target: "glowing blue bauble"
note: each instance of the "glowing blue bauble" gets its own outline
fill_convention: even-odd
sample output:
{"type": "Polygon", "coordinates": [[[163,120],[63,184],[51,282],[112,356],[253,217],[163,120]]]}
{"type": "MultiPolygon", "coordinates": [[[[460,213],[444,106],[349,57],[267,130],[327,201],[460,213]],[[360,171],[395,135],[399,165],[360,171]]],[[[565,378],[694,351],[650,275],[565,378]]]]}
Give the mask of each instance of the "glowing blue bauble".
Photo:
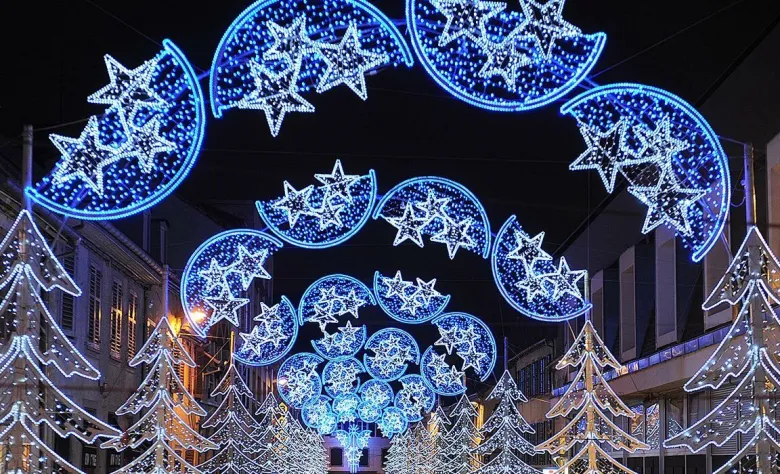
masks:
{"type": "Polygon", "coordinates": [[[325,360],[313,353],[297,353],[286,359],[280,367],[277,376],[277,388],[280,396],[285,402],[295,408],[301,408],[321,394],[323,385],[316,367],[325,360]]]}
{"type": "Polygon", "coordinates": [[[246,365],[257,366],[269,365],[278,361],[290,351],[297,338],[299,324],[296,310],[290,301],[284,295],[280,302],[270,307],[261,302],[261,312],[253,318],[256,323],[249,333],[239,333],[238,346],[234,353],[234,359],[246,365]]]}
{"type": "Polygon", "coordinates": [[[415,374],[402,376],[399,380],[402,386],[396,395],[394,402],[395,407],[399,408],[409,422],[417,422],[423,419],[425,414],[432,411],[436,402],[436,395],[430,387],[425,382],[422,376],[415,374]]]}
{"type": "Polygon", "coordinates": [[[562,18],[565,0],[550,0],[545,2],[530,0],[520,0],[519,5],[497,1],[479,0],[406,0],[407,22],[414,50],[429,75],[442,87],[457,98],[477,107],[500,111],[522,111],[544,106],[560,98],[579,84],[593,68],[607,40],[604,33],[585,34],[562,18]]]}
{"type": "Polygon", "coordinates": [[[391,438],[396,434],[406,431],[409,423],[402,410],[396,407],[388,407],[383,409],[381,418],[377,423],[377,425],[385,437],[391,438]]]}
{"type": "Polygon", "coordinates": [[[323,248],[335,246],[347,240],[363,227],[369,217],[375,202],[377,191],[376,178],[373,169],[364,175],[349,175],[344,173],[340,160],[336,160],[333,170],[329,173],[313,175],[319,184],[296,189],[288,182],[284,181],[284,196],[268,201],[258,201],[256,205],[261,218],[271,231],[285,241],[302,248],[323,248]]]}
{"type": "Polygon", "coordinates": [[[440,177],[421,177],[404,181],[390,190],[377,205],[373,215],[374,219],[382,218],[396,229],[396,235],[392,245],[396,246],[406,241],[412,242],[420,247],[424,247],[424,236],[428,236],[430,241],[445,245],[450,259],[454,258],[461,248],[489,258],[491,238],[490,226],[485,210],[474,194],[458,183],[440,177]]]}
{"type": "Polygon", "coordinates": [[[420,356],[420,350],[415,340],[408,332],[395,328],[385,328],[372,335],[365,344],[366,353],[363,358],[365,369],[374,379],[385,381],[395,380],[405,373],[409,363],[419,364],[420,356]]]}
{"type": "Polygon", "coordinates": [[[309,286],[302,296],[298,311],[298,316],[301,324],[309,322],[316,323],[324,333],[329,324],[344,322],[352,318],[359,319],[359,310],[367,305],[376,305],[372,292],[365,284],[347,275],[333,274],[319,279],[309,286]]]}
{"type": "Polygon", "coordinates": [[[380,409],[390,405],[394,396],[392,388],[387,382],[375,379],[370,379],[360,386],[359,393],[363,402],[380,408],[380,409]]]}
{"type": "Polygon", "coordinates": [[[399,322],[411,324],[419,324],[431,320],[444,310],[450,299],[450,295],[444,295],[434,288],[436,282],[435,278],[428,281],[417,277],[415,282],[403,280],[400,270],[395,276],[389,277],[376,272],[374,278],[374,294],[379,305],[386,314],[399,322]]]}
{"type": "Polygon", "coordinates": [[[714,131],[695,109],[680,98],[660,89],[637,84],[614,84],[595,88],[580,95],[563,105],[561,112],[576,118],[587,148],[569,167],[574,170],[588,169],[597,171],[608,191],[613,192],[617,176],[622,176],[629,184],[628,191],[648,207],[642,232],[647,234],[662,224],[673,230],[685,246],[691,249],[693,261],[701,261],[722,233],[729,209],[731,185],[727,157],[714,131]]]}
{"type": "Polygon", "coordinates": [[[365,401],[361,401],[358,406],[357,413],[359,418],[363,421],[367,423],[375,423],[381,418],[382,414],[382,407],[369,403],[365,401]]]}
{"type": "Polygon", "coordinates": [[[171,193],[184,179],[194,165],[201,148],[205,124],[204,102],[198,79],[186,57],[170,40],[163,40],[163,50],[153,58],[134,68],[125,66],[110,56],[105,57],[110,83],[90,96],[88,101],[108,106],[102,115],[91,117],[77,139],[52,134],[50,138],[61,156],[53,171],[27,191],[33,200],[47,208],[61,214],[85,220],[105,220],[122,218],[138,213],[155,205],[171,193]]]}
{"type": "MultiPolygon", "coordinates": [[[[212,237],[198,247],[187,262],[182,279],[180,295],[182,305],[192,330],[199,336],[203,337],[214,324],[224,319],[237,326],[239,314],[249,303],[249,299],[244,296],[255,279],[270,279],[271,277],[264,267],[266,260],[283,245],[279,240],[261,232],[250,229],[238,229],[220,233],[212,237]]],[[[285,340],[294,339],[293,331],[297,331],[297,326],[289,321],[281,325],[285,328],[285,340]]],[[[280,326],[274,324],[270,330],[275,333],[280,326]]],[[[286,342],[278,340],[274,340],[280,345],[286,342]]]]}
{"type": "Polygon", "coordinates": [[[420,372],[426,382],[433,391],[439,395],[448,396],[454,396],[462,394],[466,391],[465,378],[465,372],[458,369],[456,366],[449,363],[445,360],[446,355],[439,353],[431,346],[426,349],[422,356],[420,364],[420,372]]]}
{"type": "Polygon", "coordinates": [[[308,426],[319,431],[321,427],[329,425],[329,418],[333,417],[331,402],[331,398],[325,395],[319,395],[305,404],[301,410],[301,417],[304,423],[308,426]]]}
{"type": "Polygon", "coordinates": [[[347,393],[349,394],[342,395],[334,399],[332,411],[336,416],[338,422],[341,423],[354,422],[358,417],[358,408],[361,401],[360,397],[354,393],[347,393]]]}
{"type": "Polygon", "coordinates": [[[330,361],[326,364],[322,372],[322,382],[325,388],[326,393],[335,399],[346,394],[356,393],[360,385],[360,374],[366,371],[363,366],[355,357],[342,357],[330,361]]]}
{"type": "Polygon", "coordinates": [[[288,112],[314,112],[314,106],[306,99],[315,92],[322,93],[335,87],[347,87],[364,101],[367,97],[365,76],[388,66],[413,65],[412,56],[400,32],[384,14],[364,0],[311,1],[295,0],[262,0],[250,6],[229,26],[216,51],[210,73],[210,90],[212,111],[218,119],[225,110],[234,108],[260,110],[264,112],[272,135],[276,136],[288,112]]]}
{"type": "Polygon", "coordinates": [[[344,326],[338,327],[336,331],[330,332],[323,330],[324,337],[310,341],[316,353],[328,359],[333,359],[346,356],[353,356],[358,353],[366,341],[367,335],[367,331],[365,326],[352,326],[351,321],[347,321],[344,326]]]}
{"type": "Polygon", "coordinates": [[[514,309],[524,315],[537,320],[553,322],[564,321],[581,315],[590,309],[591,305],[584,297],[581,287],[586,277],[585,270],[571,270],[563,257],[556,265],[551,255],[542,249],[544,232],[532,236],[525,232],[517,222],[515,216],[511,216],[499,231],[495,239],[491,262],[494,280],[501,294],[514,309]]]}

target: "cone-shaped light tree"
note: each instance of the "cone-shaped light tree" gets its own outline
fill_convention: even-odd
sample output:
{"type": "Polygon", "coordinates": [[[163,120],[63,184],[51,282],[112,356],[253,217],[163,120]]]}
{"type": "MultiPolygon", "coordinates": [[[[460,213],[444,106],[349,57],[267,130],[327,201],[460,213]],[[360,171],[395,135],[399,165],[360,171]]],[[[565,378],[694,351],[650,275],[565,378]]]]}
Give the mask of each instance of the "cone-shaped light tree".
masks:
{"type": "Polygon", "coordinates": [[[57,371],[67,378],[75,376],[93,380],[99,379],[100,374],[70,342],[48,310],[40,295],[42,291],[49,292],[58,289],[77,297],[82,293],[64,269],[36,226],[30,212],[23,209],[0,245],[0,313],[5,315],[10,337],[0,349],[0,425],[0,472],[16,474],[49,474],[55,472],[81,473],[81,471],[60,456],[40,438],[42,424],[48,426],[57,437],[74,436],[86,443],[94,443],[98,438],[117,436],[119,432],[91,415],[66,396],[47,375],[47,367],[57,371]]]}
{"type": "Polygon", "coordinates": [[[726,337],[702,367],[684,386],[685,391],[692,392],[708,389],[716,390],[728,382],[735,384],[731,393],[708,414],[689,428],[665,441],[665,447],[686,447],[694,452],[700,452],[710,445],[721,446],[739,433],[743,434],[742,449],[714,473],[739,472],[767,474],[780,472],[780,428],[777,421],[780,386],[780,322],[771,306],[780,304],[776,289],[780,286],[780,264],[756,226],[750,226],[746,237],[724,275],[703,304],[703,309],[711,309],[723,303],[740,308],[726,337]]]}
{"type": "Polygon", "coordinates": [[[411,429],[395,435],[391,440],[384,466],[385,474],[413,474],[412,461],[410,458],[412,439],[411,429]]]}
{"type": "Polygon", "coordinates": [[[145,414],[120,437],[103,443],[102,448],[113,448],[119,451],[129,448],[135,449],[146,443],[151,443],[149,448],[132,462],[115,472],[121,474],[201,474],[200,470],[194,467],[178,454],[177,450],[193,450],[204,452],[219,447],[190,426],[184,418],[190,416],[203,416],[207,414],[188,391],[176,372],[176,368],[180,363],[195,368],[195,363],[181,343],[172,327],[167,315],[163,315],[147,341],[135,357],[128,363],[132,366],[146,364],[150,366],[149,372],[139,388],[117,411],[118,415],[139,413],[146,409],[145,414]]]}
{"type": "Polygon", "coordinates": [[[509,371],[505,371],[488,397],[488,400],[500,400],[496,408],[480,430],[484,441],[474,449],[474,453],[480,455],[490,455],[490,460],[474,472],[480,474],[538,474],[541,472],[524,463],[517,453],[531,455],[536,454],[535,446],[525,439],[524,434],[535,432],[518,410],[517,405],[528,401],[524,394],[519,390],[509,371]]]}
{"type": "Polygon", "coordinates": [[[220,447],[217,453],[197,467],[204,474],[258,474],[261,470],[260,465],[253,460],[247,447],[253,444],[252,434],[259,426],[243,402],[242,397],[249,400],[253,399],[252,393],[238,372],[232,361],[223,378],[211,394],[211,397],[223,397],[221,403],[201,425],[201,428],[213,428],[215,432],[207,439],[220,447]]]}
{"type": "Polygon", "coordinates": [[[475,424],[478,414],[475,408],[464,393],[450,412],[451,427],[442,438],[441,454],[444,458],[442,474],[467,474],[472,472],[479,463],[473,453],[479,443],[479,431],[475,424]]]}
{"type": "Polygon", "coordinates": [[[579,451],[565,464],[557,470],[555,474],[628,474],[633,472],[622,465],[603,450],[600,444],[606,443],[616,450],[625,450],[629,452],[648,449],[648,445],[635,438],[613,423],[607,415],[607,411],[614,416],[633,418],[637,415],[624,404],[602,377],[603,371],[607,366],[620,371],[620,365],[599,337],[590,320],[586,319],[584,327],[568,351],[556,366],[557,371],[570,366],[581,367],[566,392],[547,414],[547,418],[566,417],[572,418],[561,431],[550,439],[535,448],[539,451],[545,451],[553,455],[562,455],[579,444],[579,451]]]}

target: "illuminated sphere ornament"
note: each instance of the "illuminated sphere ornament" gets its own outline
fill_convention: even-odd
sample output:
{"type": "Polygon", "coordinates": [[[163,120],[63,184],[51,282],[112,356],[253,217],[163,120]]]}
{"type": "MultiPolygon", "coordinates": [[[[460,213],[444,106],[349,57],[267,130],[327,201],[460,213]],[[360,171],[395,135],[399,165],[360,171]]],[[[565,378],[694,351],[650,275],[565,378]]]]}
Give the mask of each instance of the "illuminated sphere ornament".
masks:
{"type": "Polygon", "coordinates": [[[370,337],[365,346],[366,352],[363,359],[366,370],[374,379],[385,381],[391,381],[397,379],[406,372],[409,363],[419,364],[420,356],[420,351],[416,341],[408,332],[395,328],[386,328],[377,332],[370,337]]]}
{"type": "Polygon", "coordinates": [[[373,215],[374,219],[382,218],[396,229],[396,235],[392,245],[396,246],[408,240],[420,247],[424,246],[424,236],[428,236],[431,242],[444,244],[451,260],[461,248],[489,258],[491,239],[490,225],[485,210],[474,194],[458,183],[439,177],[419,177],[402,182],[390,190],[378,203],[373,215]]]}
{"type": "Polygon", "coordinates": [[[308,99],[314,92],[323,93],[335,87],[347,87],[364,101],[367,97],[366,76],[387,67],[413,64],[412,55],[401,34],[387,17],[366,0],[309,1],[299,0],[262,0],[253,4],[237,17],[227,30],[217,48],[210,71],[210,91],[212,112],[218,119],[225,110],[235,108],[263,111],[272,135],[277,136],[287,113],[312,113],[315,109],[308,99]]]}
{"type": "Polygon", "coordinates": [[[310,353],[297,353],[286,359],[279,368],[277,375],[277,388],[282,399],[294,408],[302,408],[312,400],[321,395],[323,385],[317,370],[317,366],[324,361],[320,356],[310,353]]]}
{"type": "Polygon", "coordinates": [[[380,409],[390,405],[394,396],[392,387],[387,382],[375,379],[370,379],[361,385],[359,392],[363,403],[372,405],[380,408],[380,409]]]}
{"type": "Polygon", "coordinates": [[[87,101],[107,107],[102,114],[90,117],[79,136],[75,138],[52,134],[49,138],[60,153],[60,158],[52,172],[27,191],[33,200],[52,211],[80,219],[91,220],[117,219],[136,214],[153,206],[170,194],[184,179],[194,165],[201,148],[205,125],[204,101],[197,77],[185,55],[169,40],[163,40],[163,50],[151,59],[135,67],[126,66],[110,56],[104,56],[110,83],[90,96],[87,101]]]}
{"type": "Polygon", "coordinates": [[[303,324],[309,322],[318,324],[324,335],[327,335],[326,329],[329,324],[344,322],[351,318],[358,319],[360,309],[366,306],[376,304],[372,292],[365,284],[354,278],[346,275],[334,274],[319,279],[309,286],[302,296],[298,311],[299,321],[303,324]]]}
{"type": "Polygon", "coordinates": [[[450,295],[444,295],[435,289],[436,278],[426,281],[418,277],[415,282],[403,280],[401,273],[399,270],[394,277],[387,277],[375,271],[373,287],[377,302],[385,314],[400,322],[410,324],[419,324],[431,320],[443,311],[450,300],[450,295]]]}
{"type": "Polygon", "coordinates": [[[311,343],[316,353],[328,359],[333,359],[346,356],[353,356],[362,349],[367,337],[367,331],[365,326],[352,326],[351,321],[347,321],[344,326],[338,327],[336,331],[330,333],[324,329],[322,338],[312,340],[311,343]]]}
{"type": "Polygon", "coordinates": [[[424,381],[422,376],[415,374],[402,376],[399,380],[402,386],[396,395],[394,402],[395,407],[400,408],[409,422],[416,422],[421,421],[426,413],[430,413],[434,408],[436,401],[436,395],[433,391],[424,381]]]}
{"type": "Polygon", "coordinates": [[[382,416],[377,424],[384,436],[391,438],[396,434],[403,433],[408,427],[409,422],[401,409],[392,406],[383,409],[382,416]]]}
{"type": "Polygon", "coordinates": [[[372,169],[365,175],[345,175],[340,159],[336,161],[331,173],[315,174],[318,186],[309,185],[298,190],[285,180],[284,185],[284,196],[268,201],[258,201],[256,205],[261,218],[271,231],[283,240],[299,247],[308,248],[323,248],[335,246],[347,240],[360,230],[368,219],[375,202],[377,191],[376,175],[372,169]]]}
{"type": "Polygon", "coordinates": [[[406,0],[407,24],[414,50],[428,74],[443,88],[456,97],[474,106],[497,111],[523,111],[544,106],[560,98],[579,84],[593,68],[605,45],[606,37],[604,33],[586,34],[562,18],[565,0],[550,0],[546,1],[520,0],[518,9],[514,3],[488,0],[406,0]]]}
{"type": "Polygon", "coordinates": [[[331,402],[331,398],[325,395],[319,395],[305,404],[301,410],[301,416],[304,423],[308,426],[319,431],[323,427],[329,425],[329,418],[333,416],[331,402]]]}
{"type": "Polygon", "coordinates": [[[283,296],[280,303],[270,306],[261,303],[261,312],[253,318],[256,323],[249,333],[239,333],[238,347],[234,352],[234,359],[246,365],[257,366],[263,366],[272,364],[278,361],[290,351],[297,338],[299,324],[296,310],[290,301],[283,296]]]}
{"type": "MultiPolygon", "coordinates": [[[[202,337],[206,335],[210,327],[223,319],[238,327],[238,313],[249,304],[249,299],[244,296],[255,279],[268,279],[272,277],[264,267],[266,259],[282,246],[282,242],[261,232],[250,229],[238,229],[222,232],[212,237],[198,247],[189,260],[183,274],[180,294],[182,306],[192,329],[196,334],[202,337]]],[[[297,325],[289,321],[280,323],[270,321],[267,325],[262,314],[257,319],[270,332],[280,337],[284,335],[283,339],[273,339],[277,346],[289,343],[289,339],[294,339],[293,331],[297,332],[297,325]]],[[[281,318],[289,308],[282,307],[281,311],[268,309],[268,311],[280,313],[281,318]]],[[[258,358],[270,357],[263,349],[258,358]]]]}
{"type": "Polygon", "coordinates": [[[571,270],[563,257],[556,265],[551,255],[542,249],[544,236],[543,232],[533,236],[524,231],[512,215],[501,228],[496,236],[491,259],[494,280],[501,294],[514,309],[526,316],[538,320],[552,322],[564,321],[581,315],[590,309],[591,305],[585,298],[580,287],[586,277],[585,270],[571,270]]]}
{"type": "Polygon", "coordinates": [[[363,365],[355,357],[341,357],[328,362],[325,366],[322,372],[322,380],[326,393],[335,399],[341,396],[348,394],[356,393],[360,385],[360,379],[359,374],[365,372],[363,365]]]}
{"type": "Polygon", "coordinates": [[[615,84],[595,88],[574,98],[562,106],[561,112],[576,119],[587,148],[569,167],[573,170],[593,170],[598,173],[608,192],[614,192],[617,177],[621,176],[628,182],[628,191],[648,208],[642,232],[647,234],[662,225],[672,230],[691,251],[693,261],[700,261],[718,240],[726,221],[730,202],[730,178],[727,157],[715,133],[701,115],[691,106],[680,98],[663,90],[639,84],[615,84]]]}

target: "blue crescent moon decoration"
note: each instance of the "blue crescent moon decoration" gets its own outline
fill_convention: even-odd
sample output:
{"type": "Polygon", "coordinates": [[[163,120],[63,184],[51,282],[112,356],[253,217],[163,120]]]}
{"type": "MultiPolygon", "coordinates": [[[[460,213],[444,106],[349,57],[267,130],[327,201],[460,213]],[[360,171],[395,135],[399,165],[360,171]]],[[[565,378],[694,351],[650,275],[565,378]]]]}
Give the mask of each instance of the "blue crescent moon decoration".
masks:
{"type": "Polygon", "coordinates": [[[57,213],[84,220],[111,220],[130,216],[152,207],[170,194],[185,178],[193,167],[201,149],[206,120],[203,95],[196,75],[187,59],[174,43],[165,39],[162,52],[134,69],[127,68],[110,56],[104,56],[111,83],[88,97],[89,102],[109,106],[103,114],[92,116],[77,139],[53,134],[49,137],[62,156],[53,171],[32,187],[25,190],[35,202],[57,213]]]}
{"type": "Polygon", "coordinates": [[[391,439],[396,434],[403,433],[408,427],[409,423],[401,409],[391,406],[383,409],[381,418],[377,423],[377,425],[384,435],[391,439]]]}
{"type": "Polygon", "coordinates": [[[339,274],[335,274],[323,277],[311,284],[303,294],[298,310],[298,315],[301,325],[308,322],[317,323],[324,334],[328,324],[337,323],[346,317],[359,318],[359,309],[365,306],[376,304],[372,292],[365,284],[350,276],[339,274]]]}
{"type": "Polygon", "coordinates": [[[315,174],[315,179],[321,184],[317,186],[310,185],[298,190],[285,181],[284,186],[284,196],[268,201],[257,201],[256,206],[263,221],[273,233],[283,240],[293,245],[304,248],[323,248],[332,247],[342,243],[357,233],[367,221],[373,208],[377,193],[376,173],[371,169],[367,175],[345,175],[340,160],[336,160],[331,174],[315,174]]]}
{"type": "Polygon", "coordinates": [[[191,256],[183,272],[180,294],[181,302],[191,328],[199,336],[204,337],[210,328],[223,318],[238,327],[238,312],[250,303],[245,294],[255,279],[270,279],[271,276],[264,267],[267,258],[282,247],[282,242],[277,239],[262,232],[251,229],[238,229],[222,232],[215,235],[200,245],[191,256]]]}
{"type": "Polygon", "coordinates": [[[429,321],[441,313],[450,301],[450,295],[443,295],[434,288],[436,278],[427,282],[418,277],[415,283],[403,280],[399,270],[393,278],[381,274],[377,271],[374,276],[373,287],[375,298],[381,309],[390,317],[402,323],[413,324],[419,324],[429,321]]]}
{"type": "Polygon", "coordinates": [[[303,0],[263,0],[253,4],[237,17],[227,30],[217,48],[210,71],[210,91],[212,112],[218,119],[225,110],[233,108],[264,110],[272,136],[277,136],[287,112],[314,113],[314,106],[302,96],[313,92],[321,93],[340,85],[348,87],[364,101],[367,97],[365,76],[386,67],[413,64],[413,57],[400,32],[386,16],[366,0],[307,1],[303,0]]]}
{"type": "Polygon", "coordinates": [[[430,322],[438,328],[441,337],[433,345],[443,347],[449,355],[453,353],[461,359],[463,363],[461,370],[472,369],[481,381],[485,380],[492,374],[497,358],[497,349],[495,339],[487,325],[480,319],[470,314],[459,312],[451,312],[439,316],[430,322]]]}
{"type": "Polygon", "coordinates": [[[336,398],[348,394],[357,392],[361,382],[359,375],[365,371],[362,363],[353,357],[342,357],[329,361],[325,366],[322,373],[322,380],[326,393],[335,399],[336,398]]]}
{"type": "Polygon", "coordinates": [[[336,416],[339,423],[346,423],[355,421],[358,417],[358,408],[361,402],[360,397],[354,393],[347,393],[349,394],[342,395],[333,400],[333,412],[336,416]]]}
{"type": "Polygon", "coordinates": [[[432,389],[426,383],[421,375],[413,374],[402,376],[399,380],[402,385],[402,389],[397,392],[394,402],[395,407],[401,409],[409,422],[417,422],[423,419],[425,414],[432,411],[436,402],[436,395],[432,389]]]}
{"type": "Polygon", "coordinates": [[[397,231],[393,244],[395,247],[408,239],[420,247],[424,247],[423,236],[429,236],[431,241],[446,245],[449,257],[453,259],[460,247],[488,258],[490,253],[491,238],[490,225],[484,208],[474,194],[460,184],[444,178],[436,177],[419,177],[404,181],[391,189],[378,203],[373,215],[374,219],[382,218],[395,227],[397,231]]]}
{"type": "Polygon", "coordinates": [[[312,399],[302,407],[301,412],[302,420],[306,426],[315,429],[319,431],[320,428],[329,415],[332,417],[331,398],[325,395],[320,395],[312,399]]]}
{"type": "Polygon", "coordinates": [[[728,160],[717,136],[699,112],[680,98],[663,90],[645,85],[624,83],[598,87],[576,97],[562,106],[561,112],[576,119],[587,148],[569,167],[573,170],[593,169],[598,172],[608,192],[613,193],[617,176],[625,178],[629,184],[628,191],[649,208],[642,231],[648,233],[663,224],[674,231],[686,247],[691,249],[693,261],[698,262],[706,255],[720,236],[727,218],[731,196],[728,160]]]}
{"type": "Polygon", "coordinates": [[[356,355],[362,348],[367,339],[367,329],[365,325],[354,327],[351,325],[351,321],[347,321],[346,325],[338,328],[338,330],[332,333],[323,330],[324,334],[322,338],[312,340],[311,343],[316,353],[327,359],[334,359],[339,357],[352,356],[356,355]]]}
{"type": "Polygon", "coordinates": [[[406,372],[409,363],[420,364],[420,351],[416,341],[408,332],[395,328],[385,328],[372,335],[365,344],[366,353],[364,354],[363,361],[366,370],[373,378],[383,381],[392,381],[397,379],[406,372]],[[373,354],[367,352],[372,350],[373,354]]]}
{"type": "Polygon", "coordinates": [[[464,381],[464,372],[459,370],[454,366],[445,361],[445,355],[437,353],[431,345],[426,350],[422,356],[420,364],[420,372],[425,382],[436,394],[446,396],[456,396],[466,392],[466,387],[464,381]]]}
{"type": "Polygon", "coordinates": [[[586,277],[586,270],[571,271],[563,257],[556,266],[551,255],[542,249],[544,232],[531,237],[518,223],[515,216],[511,216],[503,225],[495,238],[491,261],[493,276],[497,287],[504,298],[515,310],[530,318],[547,322],[559,322],[574,318],[587,312],[592,306],[583,296],[578,283],[586,277]]]}
{"type": "Polygon", "coordinates": [[[393,389],[387,382],[372,378],[361,385],[359,392],[361,398],[364,403],[373,405],[381,409],[389,405],[393,401],[394,395],[393,389]]]}
{"type": "Polygon", "coordinates": [[[272,364],[278,361],[291,350],[297,338],[299,322],[297,317],[297,313],[293,305],[284,295],[279,303],[268,308],[263,302],[261,313],[253,318],[260,324],[255,325],[249,333],[239,333],[239,344],[233,355],[235,360],[250,366],[263,366],[272,364]]]}
{"type": "Polygon", "coordinates": [[[442,88],[457,98],[471,105],[489,110],[515,112],[542,107],[564,96],[581,82],[592,69],[600,56],[606,42],[605,33],[584,34],[576,27],[562,19],[565,0],[550,0],[545,3],[532,0],[520,0],[520,11],[509,11],[505,2],[478,0],[406,0],[406,15],[412,46],[426,71],[442,88]]]}
{"type": "Polygon", "coordinates": [[[277,376],[277,388],[280,396],[285,402],[295,408],[302,408],[308,403],[321,395],[323,386],[316,367],[325,360],[313,353],[297,353],[286,359],[279,368],[277,376]]]}

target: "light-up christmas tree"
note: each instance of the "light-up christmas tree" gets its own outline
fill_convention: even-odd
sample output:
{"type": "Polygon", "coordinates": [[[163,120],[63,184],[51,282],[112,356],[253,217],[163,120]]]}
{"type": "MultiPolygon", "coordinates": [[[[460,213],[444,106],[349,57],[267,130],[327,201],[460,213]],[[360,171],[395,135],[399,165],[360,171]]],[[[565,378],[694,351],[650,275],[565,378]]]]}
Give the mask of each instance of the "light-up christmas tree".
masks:
{"type": "Polygon", "coordinates": [[[446,439],[447,427],[451,424],[449,419],[439,404],[435,409],[431,414],[427,422],[426,426],[431,436],[430,454],[431,464],[431,470],[434,474],[438,474],[445,471],[447,464],[447,459],[443,452],[443,447],[446,439]]]}
{"type": "Polygon", "coordinates": [[[505,371],[488,397],[488,400],[500,400],[498,405],[480,430],[484,441],[474,449],[474,454],[481,455],[490,455],[490,460],[474,472],[478,474],[539,474],[539,471],[529,466],[520,459],[517,453],[532,455],[537,453],[534,447],[523,435],[535,432],[519,412],[517,404],[529,401],[518,388],[509,371],[505,371]]]}
{"type": "Polygon", "coordinates": [[[213,428],[215,432],[207,439],[220,447],[219,451],[206,461],[200,464],[197,468],[204,474],[255,474],[261,471],[260,465],[256,463],[247,447],[253,444],[252,434],[259,426],[243,402],[242,397],[249,400],[253,399],[252,393],[236,369],[235,365],[231,363],[221,381],[211,394],[211,397],[223,397],[221,403],[209,417],[201,423],[201,428],[213,428]]]}
{"type": "Polygon", "coordinates": [[[436,460],[434,448],[434,438],[425,423],[418,422],[411,431],[413,437],[412,452],[410,458],[414,460],[415,465],[414,474],[435,474],[434,468],[436,460]]]}
{"type": "Polygon", "coordinates": [[[2,384],[0,391],[0,472],[15,474],[49,474],[55,472],[81,473],[81,471],[60,456],[41,439],[42,425],[48,426],[56,436],[65,438],[73,435],[85,443],[93,443],[98,438],[119,435],[118,431],[92,416],[65,395],[47,375],[46,366],[51,367],[66,377],[78,376],[93,380],[99,379],[100,374],[70,342],[48,310],[41,296],[42,291],[50,292],[57,288],[73,296],[79,296],[82,292],[63,268],[37,228],[29,211],[23,209],[0,245],[0,312],[5,319],[10,336],[0,350],[0,377],[2,384]]]}
{"type": "Polygon", "coordinates": [[[410,474],[409,447],[411,435],[408,431],[394,435],[390,442],[384,466],[385,474],[410,474]]]}
{"type": "Polygon", "coordinates": [[[441,454],[444,458],[442,474],[467,474],[473,472],[480,463],[473,453],[478,446],[480,433],[475,423],[478,416],[476,409],[464,393],[450,412],[451,427],[442,438],[441,454]]]}
{"type": "Polygon", "coordinates": [[[616,450],[625,450],[629,452],[648,449],[648,445],[634,438],[611,421],[607,412],[615,416],[633,418],[637,415],[625,405],[602,377],[604,368],[622,369],[620,365],[599,337],[588,318],[582,330],[570,348],[556,366],[557,371],[571,366],[580,368],[565,394],[547,414],[547,418],[564,417],[571,418],[567,425],[555,436],[536,447],[536,451],[545,451],[555,456],[562,456],[576,446],[580,449],[569,461],[557,470],[555,474],[628,474],[633,472],[620,464],[601,448],[600,443],[606,443],[616,450]],[[576,410],[576,414],[569,417],[576,410]]]}
{"type": "Polygon", "coordinates": [[[740,308],[728,334],[704,365],[684,386],[685,391],[717,390],[728,382],[735,384],[731,393],[709,413],[689,428],[665,441],[665,447],[685,447],[694,452],[700,452],[710,445],[722,446],[738,433],[742,433],[742,449],[714,473],[743,472],[767,474],[780,472],[780,428],[777,422],[780,387],[780,320],[771,306],[780,304],[777,292],[780,282],[780,264],[756,226],[750,226],[747,235],[726,272],[704,303],[702,308],[709,310],[723,303],[740,308]]]}
{"type": "Polygon", "coordinates": [[[168,316],[164,314],[147,341],[135,357],[128,363],[132,366],[146,364],[150,366],[149,372],[139,388],[117,411],[118,415],[137,414],[146,409],[145,414],[120,437],[103,443],[102,448],[115,448],[118,452],[128,448],[135,449],[147,443],[151,443],[148,449],[132,462],[115,472],[121,474],[178,474],[183,471],[190,474],[202,473],[176,452],[182,450],[194,450],[202,452],[218,448],[216,444],[205,438],[187,423],[185,418],[191,416],[206,416],[205,412],[188,391],[176,373],[176,368],[180,363],[195,368],[195,363],[181,343],[171,325],[168,316]]]}

